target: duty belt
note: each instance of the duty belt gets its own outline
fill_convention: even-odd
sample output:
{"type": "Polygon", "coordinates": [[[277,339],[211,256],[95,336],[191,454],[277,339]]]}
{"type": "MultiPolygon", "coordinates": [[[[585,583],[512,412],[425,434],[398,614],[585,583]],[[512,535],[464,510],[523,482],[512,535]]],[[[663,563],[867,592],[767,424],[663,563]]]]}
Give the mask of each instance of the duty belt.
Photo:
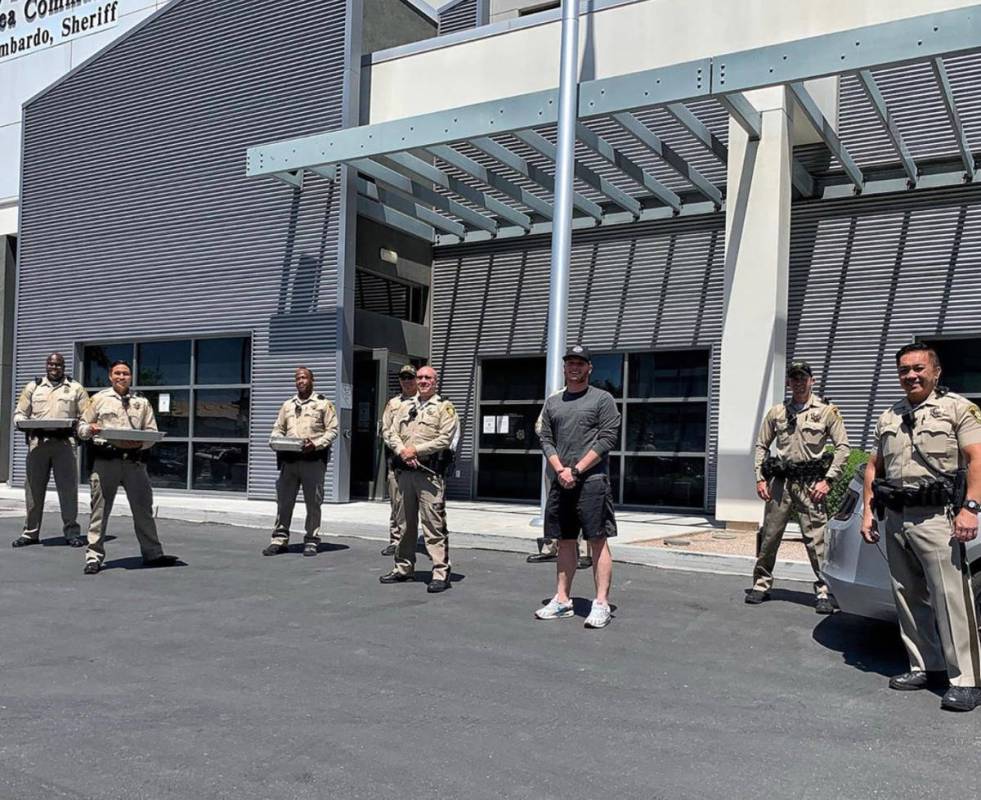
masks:
{"type": "Polygon", "coordinates": [[[832,453],[825,453],[818,459],[813,459],[805,461],[793,461],[781,457],[771,456],[765,459],[761,468],[761,473],[764,479],[781,478],[794,481],[809,482],[816,482],[825,478],[833,459],[832,453]]]}
{"type": "Polygon", "coordinates": [[[148,451],[143,449],[125,449],[108,446],[92,445],[93,457],[110,460],[123,460],[137,462],[145,462],[148,451]]]}
{"type": "Polygon", "coordinates": [[[75,436],[74,429],[65,428],[59,429],[45,430],[43,429],[32,431],[28,434],[29,438],[33,436],[42,440],[51,439],[69,440],[75,436]]]}
{"type": "Polygon", "coordinates": [[[875,480],[872,485],[873,497],[873,509],[879,518],[883,518],[885,509],[901,512],[904,508],[947,506],[955,501],[955,488],[952,482],[927,478],[920,480],[916,485],[905,487],[897,487],[882,479],[875,480]]]}

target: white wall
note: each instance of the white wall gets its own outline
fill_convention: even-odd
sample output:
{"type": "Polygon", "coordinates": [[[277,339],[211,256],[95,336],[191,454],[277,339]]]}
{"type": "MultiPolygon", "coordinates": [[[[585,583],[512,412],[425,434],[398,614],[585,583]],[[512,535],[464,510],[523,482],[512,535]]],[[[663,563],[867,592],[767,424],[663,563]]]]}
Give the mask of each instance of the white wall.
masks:
{"type": "Polygon", "coordinates": [[[0,62],[0,235],[17,233],[17,205],[20,181],[21,120],[23,103],[74,68],[158,9],[166,4],[167,0],[119,0],[119,21],[113,26],[43,49],[29,52],[0,62]]]}
{"type": "MultiPolygon", "coordinates": [[[[583,79],[610,77],[686,61],[975,4],[974,0],[761,0],[647,0],[585,14],[580,25],[580,56],[589,65],[583,79]]],[[[384,61],[372,66],[369,120],[374,123],[553,88],[559,83],[560,21],[553,21],[384,61]]]]}

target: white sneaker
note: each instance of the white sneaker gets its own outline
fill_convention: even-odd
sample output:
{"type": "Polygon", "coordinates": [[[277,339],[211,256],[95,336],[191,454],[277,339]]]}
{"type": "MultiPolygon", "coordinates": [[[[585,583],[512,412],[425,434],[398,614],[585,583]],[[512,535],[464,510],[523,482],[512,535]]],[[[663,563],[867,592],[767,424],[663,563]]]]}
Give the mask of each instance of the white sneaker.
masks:
{"type": "Polygon", "coordinates": [[[545,620],[569,617],[574,615],[574,608],[572,603],[561,603],[553,597],[547,604],[535,612],[535,617],[541,620],[545,620]]]}
{"type": "Polygon", "coordinates": [[[604,604],[594,600],[592,604],[590,613],[585,621],[584,626],[586,628],[598,629],[606,626],[612,621],[612,615],[611,610],[608,604],[604,604]]]}

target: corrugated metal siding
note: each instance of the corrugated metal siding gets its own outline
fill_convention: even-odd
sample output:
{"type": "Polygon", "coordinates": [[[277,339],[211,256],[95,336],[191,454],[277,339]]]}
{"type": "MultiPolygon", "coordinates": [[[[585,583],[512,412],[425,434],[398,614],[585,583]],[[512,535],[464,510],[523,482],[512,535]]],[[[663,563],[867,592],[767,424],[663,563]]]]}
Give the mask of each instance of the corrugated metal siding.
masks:
{"type": "Polygon", "coordinates": [[[901,396],[893,359],[896,349],[918,337],[941,335],[978,335],[981,331],[975,287],[981,284],[981,188],[966,188],[824,203],[800,203],[793,209],[790,275],[788,352],[812,362],[818,378],[818,389],[840,405],[854,447],[870,448],[876,417],[901,396]]]}
{"type": "Polygon", "coordinates": [[[477,27],[478,0],[463,0],[447,8],[439,11],[437,35],[443,35],[477,27]]]}
{"type": "MultiPolygon", "coordinates": [[[[714,506],[718,417],[716,405],[719,378],[716,354],[721,337],[725,237],[722,213],[701,217],[579,233],[573,237],[568,337],[587,343],[594,351],[648,350],[693,347],[712,348],[707,478],[709,506],[714,506]]],[[[461,476],[448,482],[451,497],[471,497],[474,465],[476,388],[479,357],[544,354],[546,345],[550,241],[546,236],[490,244],[446,247],[435,250],[433,271],[432,362],[441,372],[441,389],[456,405],[465,426],[457,463],[461,476]]]]}
{"type": "MultiPolygon", "coordinates": [[[[345,0],[290,4],[254,3],[249,13],[278,19],[261,37],[246,35],[239,6],[215,0],[180,0],[25,109],[16,365],[18,386],[31,379],[53,348],[70,358],[76,343],[116,338],[168,338],[250,330],[254,336],[249,493],[260,498],[273,495],[275,460],[264,443],[280,403],[292,394],[294,366],[304,362],[316,372],[318,389],[336,398],[336,289],[340,188],[322,180],[308,180],[301,194],[274,180],[245,178],[244,153],[249,145],[340,127],[344,66],[345,0]]],[[[24,450],[18,443],[13,480],[23,481],[24,450]]]]}
{"type": "MultiPolygon", "coordinates": [[[[914,159],[921,163],[928,160],[959,157],[956,141],[947,119],[941,94],[928,63],[872,70],[883,97],[914,159]]],[[[860,167],[865,168],[898,163],[898,159],[857,77],[846,74],[840,81],[838,130],[843,143],[860,167]]],[[[981,53],[943,59],[967,138],[973,150],[981,149],[981,53]]],[[[824,145],[810,145],[799,149],[802,160],[815,174],[841,171],[839,161],[831,158],[824,145]]]]}

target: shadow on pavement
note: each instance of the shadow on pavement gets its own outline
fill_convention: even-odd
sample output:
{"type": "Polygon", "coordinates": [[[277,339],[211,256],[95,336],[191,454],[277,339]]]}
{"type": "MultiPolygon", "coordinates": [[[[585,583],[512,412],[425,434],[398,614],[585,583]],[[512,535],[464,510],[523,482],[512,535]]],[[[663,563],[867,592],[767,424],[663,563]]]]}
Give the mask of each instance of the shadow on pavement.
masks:
{"type": "MultiPolygon", "coordinates": [[[[39,542],[43,547],[67,547],[67,541],[64,536],[55,536],[44,539],[39,542]]],[[[104,538],[104,542],[109,542],[114,540],[118,537],[111,535],[106,535],[104,538]]],[[[84,540],[86,537],[86,531],[83,529],[80,535],[84,540]]]]}
{"type": "MultiPolygon", "coordinates": [[[[325,542],[321,541],[318,546],[318,553],[323,553],[337,551],[341,551],[350,549],[348,545],[338,544],[330,542],[325,542]]],[[[292,554],[298,554],[302,555],[304,548],[304,544],[301,542],[288,545],[288,552],[292,554]]]]}
{"type": "Polygon", "coordinates": [[[839,612],[822,620],[814,629],[813,639],[825,648],[842,653],[844,663],[866,672],[872,672],[888,677],[904,672],[909,669],[907,656],[896,625],[855,615],[839,612]]]}
{"type": "Polygon", "coordinates": [[[127,570],[140,569],[167,569],[188,566],[188,564],[182,560],[178,559],[175,563],[155,566],[145,566],[142,557],[127,557],[125,558],[104,561],[102,567],[102,571],[110,569],[123,569],[127,570]]]}

